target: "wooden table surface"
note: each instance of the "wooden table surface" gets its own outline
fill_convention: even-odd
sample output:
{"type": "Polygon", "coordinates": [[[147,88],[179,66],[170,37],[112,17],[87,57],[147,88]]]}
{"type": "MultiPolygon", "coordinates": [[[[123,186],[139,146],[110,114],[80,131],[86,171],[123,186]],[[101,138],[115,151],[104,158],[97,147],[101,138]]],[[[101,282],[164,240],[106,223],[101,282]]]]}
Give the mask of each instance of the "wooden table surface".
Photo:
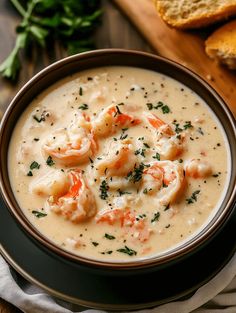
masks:
{"type": "MultiPolygon", "coordinates": [[[[154,51],[130,22],[110,0],[103,0],[102,5],[104,10],[103,19],[103,23],[96,33],[95,38],[97,44],[97,48],[124,48],[152,52],[154,51]]],[[[54,61],[66,56],[65,52],[60,47],[56,42],[46,53],[44,53],[38,49],[32,49],[31,55],[29,56],[22,55],[22,70],[17,84],[13,84],[6,80],[0,78],[0,120],[9,103],[21,86],[29,79],[40,70],[54,61]]],[[[15,27],[19,21],[19,16],[12,7],[9,0],[0,0],[0,63],[4,60],[13,47],[15,40],[15,27]]],[[[19,313],[20,311],[0,298],[0,313],[19,313]]]]}

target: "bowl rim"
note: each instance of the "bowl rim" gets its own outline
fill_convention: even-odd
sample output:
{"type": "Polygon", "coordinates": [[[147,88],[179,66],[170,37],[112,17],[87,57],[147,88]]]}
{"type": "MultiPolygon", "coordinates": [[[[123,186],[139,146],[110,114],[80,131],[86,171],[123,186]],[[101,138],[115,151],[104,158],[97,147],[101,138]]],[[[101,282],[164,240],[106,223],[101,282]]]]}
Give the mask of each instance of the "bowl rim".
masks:
{"type": "MultiPolygon", "coordinates": [[[[216,233],[229,218],[232,214],[236,200],[236,185],[232,192],[230,197],[224,209],[218,217],[214,224],[205,231],[203,235],[196,239],[194,235],[192,242],[187,241],[184,245],[177,246],[177,249],[172,249],[165,255],[159,255],[141,259],[137,259],[129,261],[99,260],[83,256],[77,255],[72,252],[63,249],[43,235],[26,217],[18,204],[18,209],[15,208],[10,198],[8,189],[6,185],[6,178],[3,173],[3,167],[0,165],[0,189],[3,199],[11,213],[26,233],[38,244],[49,252],[63,257],[71,261],[75,261],[87,266],[106,269],[128,270],[142,268],[148,268],[154,265],[162,265],[179,259],[199,248],[216,233]]],[[[135,50],[117,49],[99,49],[70,56],[55,62],[43,69],[31,78],[17,93],[10,103],[2,119],[0,127],[0,150],[4,152],[4,148],[1,143],[4,134],[4,130],[9,120],[9,116],[13,112],[21,98],[27,92],[29,92],[32,87],[47,76],[51,72],[68,65],[78,60],[82,61],[91,58],[112,54],[117,55],[125,55],[140,56],[158,62],[163,62],[174,68],[178,68],[180,71],[184,72],[186,76],[190,76],[200,84],[205,89],[210,93],[224,112],[225,116],[230,123],[234,134],[234,138],[236,138],[236,124],[232,113],[229,109],[224,101],[208,82],[188,68],[176,62],[164,57],[159,56],[149,53],[135,50]]],[[[146,67],[136,64],[136,67],[145,69],[146,67]]],[[[220,123],[219,116],[214,112],[217,117],[220,123]]],[[[12,189],[10,193],[14,196],[12,189]]],[[[12,132],[9,136],[9,142],[11,136],[12,132]]],[[[2,157],[0,163],[2,165],[2,157]]],[[[68,76],[68,73],[64,78],[68,76]]],[[[58,81],[63,78],[59,78],[58,81]]]]}

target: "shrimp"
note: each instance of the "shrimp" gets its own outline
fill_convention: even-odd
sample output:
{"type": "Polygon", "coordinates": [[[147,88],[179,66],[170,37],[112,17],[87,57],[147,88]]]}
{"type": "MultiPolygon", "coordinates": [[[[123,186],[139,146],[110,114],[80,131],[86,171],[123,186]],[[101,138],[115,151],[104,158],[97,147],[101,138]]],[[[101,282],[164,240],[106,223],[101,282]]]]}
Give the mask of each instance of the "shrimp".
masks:
{"type": "Polygon", "coordinates": [[[98,172],[98,174],[108,176],[108,177],[115,176],[124,176],[128,174],[129,172],[133,170],[134,166],[137,161],[137,158],[134,153],[134,148],[130,140],[126,139],[120,142],[112,142],[104,159],[98,161],[96,165],[96,168],[98,172]]]}
{"type": "Polygon", "coordinates": [[[118,208],[114,209],[106,209],[99,212],[96,217],[96,222],[98,223],[105,222],[109,224],[109,225],[113,225],[118,222],[120,226],[124,231],[126,233],[137,239],[141,242],[147,241],[149,239],[150,235],[152,232],[152,230],[147,228],[146,222],[146,218],[144,216],[140,218],[140,216],[136,216],[127,206],[125,209],[118,208]]]}
{"type": "Polygon", "coordinates": [[[180,155],[183,151],[183,146],[184,134],[176,134],[170,125],[166,123],[153,114],[147,114],[146,117],[149,123],[156,131],[157,129],[157,133],[155,137],[155,147],[157,151],[163,159],[168,159],[173,160],[180,155]]]}
{"type": "Polygon", "coordinates": [[[161,204],[166,205],[175,201],[178,196],[182,191],[185,185],[184,172],[182,166],[178,163],[167,160],[165,161],[154,162],[143,172],[142,185],[143,189],[147,190],[147,194],[155,195],[155,198],[159,200],[161,204]]]}
{"type": "Polygon", "coordinates": [[[65,172],[63,172],[60,170],[50,170],[47,174],[41,177],[40,177],[32,182],[29,187],[30,192],[40,196],[60,196],[64,194],[69,190],[70,186],[70,182],[68,177],[65,172]]]}
{"type": "Polygon", "coordinates": [[[101,111],[97,118],[95,119],[93,125],[94,134],[100,137],[110,135],[116,132],[116,130],[125,127],[133,126],[137,125],[141,123],[141,120],[135,118],[131,115],[126,114],[121,112],[119,106],[111,105],[101,111]]]}
{"type": "Polygon", "coordinates": [[[56,129],[46,140],[42,147],[43,153],[50,156],[54,159],[60,163],[64,165],[77,165],[85,162],[97,151],[98,147],[88,118],[84,115],[80,115],[77,119],[70,124],[68,128],[64,128],[56,129]]]}
{"type": "Polygon", "coordinates": [[[193,159],[189,161],[188,161],[185,167],[186,175],[187,176],[195,178],[205,178],[211,175],[212,173],[212,169],[210,165],[207,161],[203,161],[199,159],[193,159]]]}
{"type": "Polygon", "coordinates": [[[86,181],[80,169],[75,169],[77,170],[72,170],[68,172],[68,177],[70,182],[70,186],[68,190],[64,195],[60,196],[58,195],[49,197],[48,201],[48,205],[51,210],[59,215],[61,215],[72,222],[75,223],[83,222],[92,217],[96,214],[97,210],[95,198],[88,186],[86,181]]]}

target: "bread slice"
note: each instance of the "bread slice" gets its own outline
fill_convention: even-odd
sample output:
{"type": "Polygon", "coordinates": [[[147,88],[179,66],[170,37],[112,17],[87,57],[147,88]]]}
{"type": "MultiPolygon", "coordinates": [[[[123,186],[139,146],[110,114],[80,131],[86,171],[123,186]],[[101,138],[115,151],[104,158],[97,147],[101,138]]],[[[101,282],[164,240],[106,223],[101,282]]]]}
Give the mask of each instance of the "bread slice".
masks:
{"type": "Polygon", "coordinates": [[[205,26],[227,18],[228,17],[236,14],[236,0],[153,0],[155,4],[157,10],[159,14],[165,22],[174,27],[180,29],[197,28],[205,26]]]}
{"type": "Polygon", "coordinates": [[[236,20],[234,20],[217,29],[210,37],[209,36],[205,43],[205,49],[208,56],[215,59],[221,63],[222,63],[228,66],[228,68],[232,69],[236,69],[236,20]]]}

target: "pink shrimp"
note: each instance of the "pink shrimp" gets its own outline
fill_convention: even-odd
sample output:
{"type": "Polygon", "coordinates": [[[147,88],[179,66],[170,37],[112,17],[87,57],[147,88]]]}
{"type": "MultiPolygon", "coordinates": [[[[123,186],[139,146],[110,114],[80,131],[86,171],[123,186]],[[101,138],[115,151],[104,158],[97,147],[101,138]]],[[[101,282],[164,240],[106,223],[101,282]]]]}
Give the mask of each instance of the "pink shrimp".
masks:
{"type": "Polygon", "coordinates": [[[96,222],[98,223],[105,222],[109,224],[109,225],[113,225],[118,222],[125,233],[132,235],[133,239],[137,239],[141,242],[147,241],[149,238],[152,231],[148,229],[146,223],[145,218],[138,218],[134,213],[133,214],[129,208],[124,208],[126,209],[107,209],[102,211],[97,214],[96,218],[96,222]]]}
{"type": "Polygon", "coordinates": [[[153,162],[150,167],[147,168],[143,173],[143,182],[142,180],[143,187],[147,192],[147,194],[155,194],[155,198],[159,200],[163,204],[168,204],[175,201],[178,195],[182,192],[185,185],[184,172],[182,167],[179,163],[166,160],[166,161],[153,162]]]}
{"type": "Polygon", "coordinates": [[[168,159],[172,160],[178,157],[183,151],[183,146],[184,134],[176,134],[170,125],[161,120],[161,119],[154,114],[146,114],[146,117],[149,123],[155,130],[156,131],[157,129],[157,135],[155,132],[155,147],[157,151],[160,155],[162,159],[168,159]]]}
{"type": "Polygon", "coordinates": [[[81,164],[89,159],[98,149],[98,147],[93,130],[91,129],[91,125],[89,119],[86,115],[80,115],[77,119],[70,124],[68,128],[64,128],[56,129],[46,140],[42,148],[43,153],[47,156],[50,156],[58,162],[64,165],[68,165],[68,166],[81,164]]]}
{"type": "Polygon", "coordinates": [[[97,168],[99,174],[101,175],[112,176],[124,176],[133,169],[136,162],[137,162],[137,158],[134,153],[134,148],[130,140],[129,139],[125,139],[125,140],[117,142],[112,142],[104,159],[100,160],[96,163],[96,170],[97,168]]]}
{"type": "Polygon", "coordinates": [[[49,197],[48,202],[49,208],[56,213],[63,216],[67,219],[75,223],[82,222],[90,218],[95,215],[97,211],[95,199],[84,178],[81,170],[79,168],[75,170],[71,170],[68,175],[70,182],[70,187],[66,194],[57,198],[57,196],[49,197]]]}
{"type": "Polygon", "coordinates": [[[94,132],[96,136],[106,136],[115,133],[118,129],[137,125],[141,123],[141,120],[133,117],[134,116],[130,115],[121,112],[118,106],[112,105],[101,111],[97,118],[94,121],[93,126],[94,132]]]}
{"type": "Polygon", "coordinates": [[[199,178],[205,178],[211,175],[212,173],[212,168],[208,162],[204,160],[197,159],[193,159],[189,161],[188,161],[185,167],[186,175],[186,176],[191,177],[196,179],[199,178]]]}

